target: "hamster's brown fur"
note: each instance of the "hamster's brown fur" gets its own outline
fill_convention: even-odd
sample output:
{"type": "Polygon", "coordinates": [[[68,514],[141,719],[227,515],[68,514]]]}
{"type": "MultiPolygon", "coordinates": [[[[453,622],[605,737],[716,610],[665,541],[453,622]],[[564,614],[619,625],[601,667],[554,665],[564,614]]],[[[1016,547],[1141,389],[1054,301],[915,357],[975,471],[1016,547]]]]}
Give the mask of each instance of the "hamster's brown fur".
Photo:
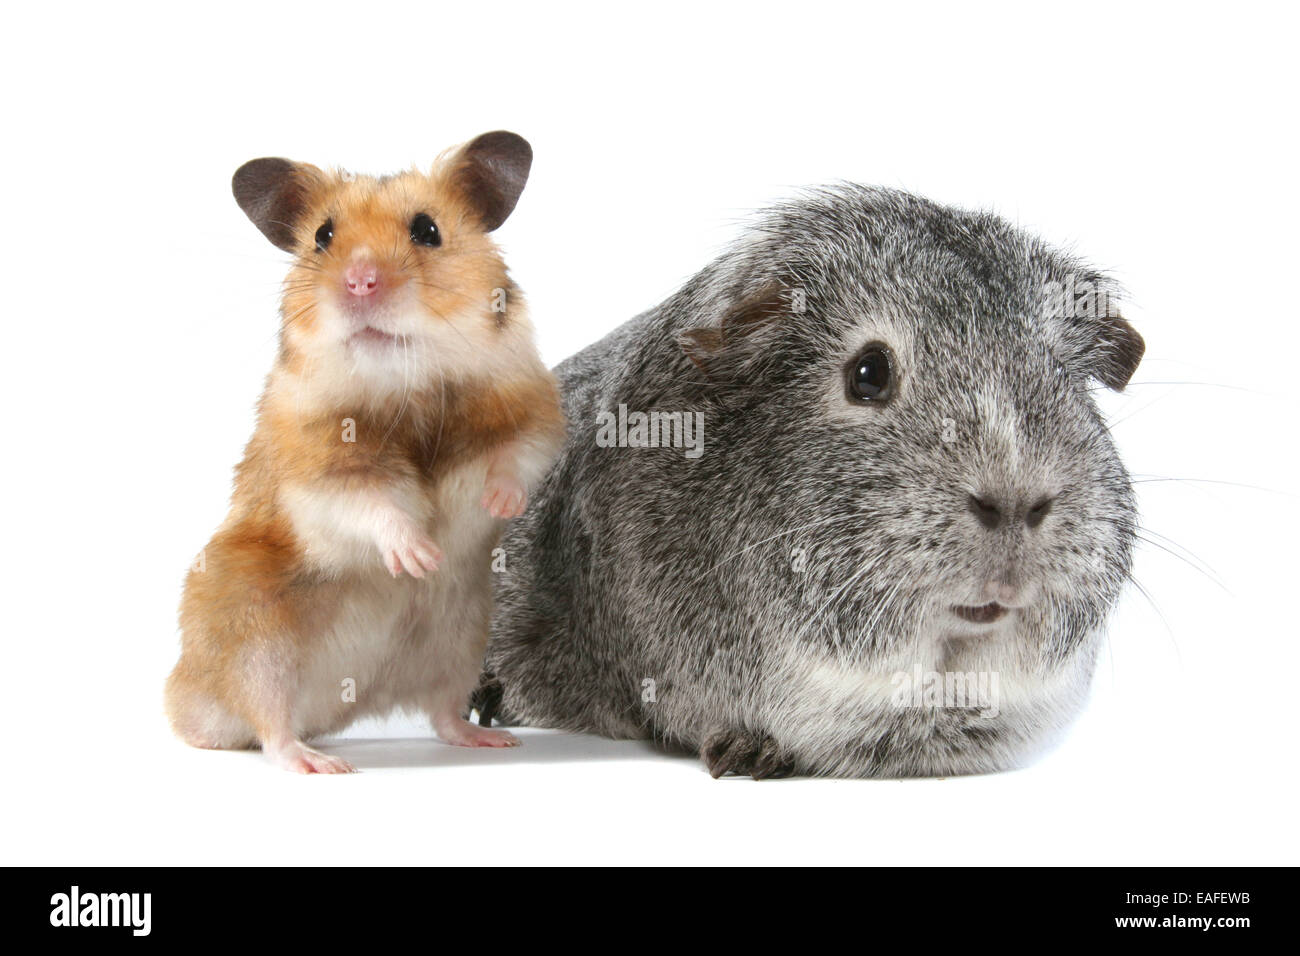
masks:
{"type": "Polygon", "coordinates": [[[233,185],[240,204],[268,238],[297,257],[285,283],[280,351],[259,405],[257,427],[236,473],[231,512],[187,578],[181,608],[182,656],[167,684],[167,710],[176,733],[194,746],[224,748],[260,745],[283,766],[303,772],[346,772],[348,764],[305,746],[303,739],[340,729],[360,716],[408,706],[426,711],[443,740],[464,745],[510,745],[514,738],[468,724],[462,717],[487,638],[493,554],[504,520],[522,511],[527,487],[539,480],[562,440],[564,427],[556,385],[535,351],[525,307],[489,234],[510,213],[526,178],[532,151],[514,134],[490,132],[443,159],[433,170],[377,179],[336,174],[282,160],[255,160],[239,170],[233,185]],[[436,223],[436,246],[415,240],[420,214],[436,223]],[[357,277],[377,292],[353,293],[357,277]]]}

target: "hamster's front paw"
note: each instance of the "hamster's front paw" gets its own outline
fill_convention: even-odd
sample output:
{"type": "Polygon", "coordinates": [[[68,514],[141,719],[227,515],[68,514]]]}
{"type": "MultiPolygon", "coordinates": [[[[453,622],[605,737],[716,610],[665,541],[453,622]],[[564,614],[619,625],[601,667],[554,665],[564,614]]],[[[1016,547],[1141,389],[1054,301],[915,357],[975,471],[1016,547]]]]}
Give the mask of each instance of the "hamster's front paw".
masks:
{"type": "Polygon", "coordinates": [[[481,502],[483,507],[495,518],[510,519],[523,514],[527,503],[527,492],[522,482],[513,475],[506,473],[489,473],[485,482],[485,487],[481,502]]]}
{"type": "Polygon", "coordinates": [[[795,768],[792,759],[784,753],[774,739],[767,735],[743,731],[728,730],[715,732],[706,737],[700,749],[700,753],[711,775],[716,779],[728,773],[751,776],[754,780],[792,776],[795,768]]]}
{"type": "Polygon", "coordinates": [[[436,571],[443,558],[443,552],[433,540],[417,528],[408,527],[390,536],[381,543],[381,551],[385,567],[393,577],[399,577],[404,571],[416,578],[423,578],[426,571],[436,571]]]}

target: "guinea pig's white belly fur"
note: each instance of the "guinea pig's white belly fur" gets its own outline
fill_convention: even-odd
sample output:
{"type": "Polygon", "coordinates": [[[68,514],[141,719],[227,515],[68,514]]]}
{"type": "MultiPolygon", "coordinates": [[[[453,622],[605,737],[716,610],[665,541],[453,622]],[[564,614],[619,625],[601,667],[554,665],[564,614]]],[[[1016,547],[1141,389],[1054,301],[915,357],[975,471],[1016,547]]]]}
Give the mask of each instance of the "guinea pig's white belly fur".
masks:
{"type": "Polygon", "coordinates": [[[905,657],[863,665],[795,646],[775,661],[767,682],[770,709],[763,714],[767,727],[776,740],[798,740],[806,760],[821,774],[854,776],[870,772],[856,746],[889,734],[908,739],[911,766],[895,770],[907,774],[936,775],[990,772],[1023,765],[1060,735],[1087,699],[1098,641],[1087,641],[1069,661],[1048,668],[1037,663],[1033,642],[1010,630],[996,639],[948,638],[937,633],[915,645],[905,657]],[[899,703],[901,674],[913,682],[916,675],[970,675],[978,679],[996,674],[995,693],[978,716],[933,707],[899,703]],[[944,721],[962,720],[988,731],[983,744],[963,753],[935,750],[935,726],[944,721]]]}
{"type": "Polygon", "coordinates": [[[476,679],[487,637],[491,607],[491,552],[500,535],[501,524],[480,505],[486,466],[480,462],[459,468],[442,478],[432,498],[433,515],[426,529],[445,555],[439,567],[420,580],[404,574],[394,579],[386,569],[376,546],[341,538],[322,542],[318,533],[308,538],[310,559],[325,572],[339,575],[327,626],[308,638],[310,649],[303,657],[294,712],[294,727],[306,736],[338,730],[360,717],[405,708],[427,710],[432,695],[439,689],[462,684],[466,695],[476,679]]]}

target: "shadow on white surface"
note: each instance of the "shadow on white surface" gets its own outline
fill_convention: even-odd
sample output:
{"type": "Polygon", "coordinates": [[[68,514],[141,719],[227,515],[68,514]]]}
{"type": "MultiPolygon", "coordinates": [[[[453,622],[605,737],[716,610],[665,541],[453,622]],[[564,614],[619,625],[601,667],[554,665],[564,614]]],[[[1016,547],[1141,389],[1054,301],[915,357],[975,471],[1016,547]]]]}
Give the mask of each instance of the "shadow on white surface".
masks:
{"type": "Polygon", "coordinates": [[[348,760],[358,770],[538,764],[558,764],[594,761],[642,761],[655,758],[670,761],[692,758],[667,753],[646,741],[612,740],[600,737],[553,732],[512,729],[522,744],[507,748],[470,748],[447,745],[433,737],[343,737],[321,738],[312,742],[313,747],[348,760]]]}

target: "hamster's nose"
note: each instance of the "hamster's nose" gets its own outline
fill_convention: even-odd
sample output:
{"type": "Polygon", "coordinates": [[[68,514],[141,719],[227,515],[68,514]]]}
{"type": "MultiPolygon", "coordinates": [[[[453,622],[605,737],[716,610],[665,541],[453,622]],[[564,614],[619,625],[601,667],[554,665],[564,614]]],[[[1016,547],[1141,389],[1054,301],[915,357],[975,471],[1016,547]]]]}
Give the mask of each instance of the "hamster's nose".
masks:
{"type": "Polygon", "coordinates": [[[1056,495],[1037,494],[1005,498],[988,494],[969,494],[967,501],[967,508],[986,529],[993,530],[999,528],[1008,517],[1013,520],[1022,519],[1029,528],[1037,528],[1049,513],[1056,495]]]}
{"type": "Polygon", "coordinates": [[[358,296],[367,296],[372,294],[378,289],[378,270],[372,263],[355,263],[347,267],[344,278],[349,293],[358,296]]]}

